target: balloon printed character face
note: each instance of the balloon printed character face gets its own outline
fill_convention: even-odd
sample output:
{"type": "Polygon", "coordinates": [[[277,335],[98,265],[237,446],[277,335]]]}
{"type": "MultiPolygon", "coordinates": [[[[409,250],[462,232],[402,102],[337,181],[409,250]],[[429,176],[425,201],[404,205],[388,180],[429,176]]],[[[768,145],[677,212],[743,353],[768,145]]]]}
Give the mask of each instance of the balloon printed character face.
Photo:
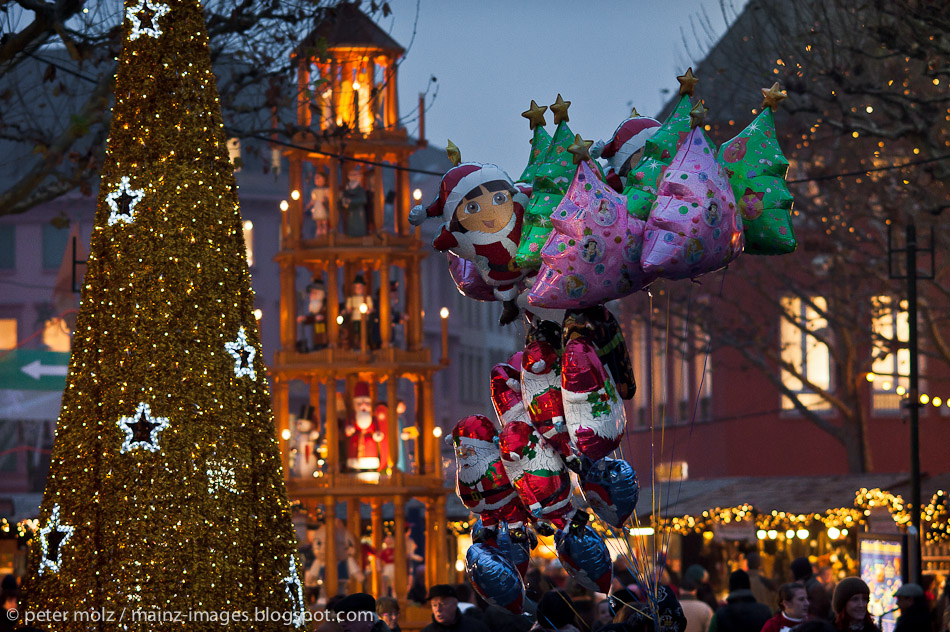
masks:
{"type": "Polygon", "coordinates": [[[718,205],[716,202],[712,202],[703,213],[703,218],[707,225],[714,227],[718,226],[722,220],[722,215],[718,205]]]}
{"type": "Polygon", "coordinates": [[[514,214],[513,188],[499,179],[479,186],[468,193],[459,204],[454,213],[454,219],[464,230],[486,233],[495,233],[505,228],[514,214]]]}

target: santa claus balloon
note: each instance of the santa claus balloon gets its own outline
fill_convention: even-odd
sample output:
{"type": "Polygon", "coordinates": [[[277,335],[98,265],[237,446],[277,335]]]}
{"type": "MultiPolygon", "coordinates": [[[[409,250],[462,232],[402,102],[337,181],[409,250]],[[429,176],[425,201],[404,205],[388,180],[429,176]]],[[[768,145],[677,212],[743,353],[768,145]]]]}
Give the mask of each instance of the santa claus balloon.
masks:
{"type": "Polygon", "coordinates": [[[513,262],[521,237],[524,208],[528,197],[519,190],[505,172],[495,165],[472,163],[461,163],[458,149],[450,142],[449,155],[455,166],[442,177],[438,198],[426,207],[416,205],[409,214],[410,223],[417,226],[429,218],[438,218],[443,224],[433,243],[435,250],[450,252],[463,259],[473,262],[485,283],[492,288],[494,296],[505,304],[500,324],[508,324],[517,318],[519,311],[515,301],[519,293],[518,283],[526,274],[513,262]]]}
{"type": "Polygon", "coordinates": [[[528,517],[527,511],[510,481],[501,460],[501,456],[497,441],[497,431],[494,424],[485,416],[473,415],[460,420],[453,430],[452,436],[457,458],[457,494],[465,506],[480,517],[485,528],[491,529],[500,522],[506,522],[511,530],[520,528],[528,517]]]}

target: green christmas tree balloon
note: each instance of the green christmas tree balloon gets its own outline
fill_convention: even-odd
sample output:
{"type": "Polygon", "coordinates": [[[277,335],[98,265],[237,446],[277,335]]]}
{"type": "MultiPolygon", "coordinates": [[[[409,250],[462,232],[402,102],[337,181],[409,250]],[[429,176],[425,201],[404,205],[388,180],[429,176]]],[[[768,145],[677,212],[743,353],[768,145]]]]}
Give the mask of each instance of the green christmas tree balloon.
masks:
{"type": "Polygon", "coordinates": [[[113,115],[70,366],[32,557],[33,574],[27,592],[32,612],[65,611],[67,620],[38,625],[57,631],[168,630],[291,630],[304,625],[303,595],[297,569],[296,548],[265,376],[232,165],[228,162],[223,125],[200,0],[125,0],[123,49],[118,60],[113,115]],[[161,618],[176,614],[187,618],[174,625],[161,618]]]}
{"type": "Polygon", "coordinates": [[[691,68],[683,75],[678,77],[681,98],[666,120],[646,142],[641,160],[629,173],[623,194],[627,199],[627,210],[633,216],[645,221],[656,199],[657,185],[662,172],[671,162],[680,144],[690,131],[690,112],[692,108],[691,97],[698,79],[694,77],[691,68]]]}
{"type": "Polygon", "coordinates": [[[532,184],[543,155],[552,142],[552,138],[545,128],[544,114],[548,106],[538,106],[536,102],[532,99],[531,108],[521,114],[529,120],[533,136],[531,142],[531,150],[528,162],[517,182],[532,184]]]}
{"type": "Polygon", "coordinates": [[[778,143],[773,114],[779,102],[787,97],[776,82],[770,89],[761,89],[765,99],[760,114],[741,133],[721,146],[718,159],[728,174],[743,222],[747,253],[759,255],[778,255],[793,252],[797,246],[790,215],[793,198],[787,187],[785,180],[789,164],[778,143]]]}
{"type": "Polygon", "coordinates": [[[557,126],[549,146],[542,156],[538,165],[533,183],[531,197],[525,214],[521,240],[515,258],[516,263],[523,269],[534,269],[541,266],[540,252],[552,228],[550,217],[566,193],[567,188],[572,180],[575,169],[568,147],[574,142],[574,134],[568,126],[568,109],[571,101],[564,101],[559,93],[555,103],[551,106],[557,126]]]}

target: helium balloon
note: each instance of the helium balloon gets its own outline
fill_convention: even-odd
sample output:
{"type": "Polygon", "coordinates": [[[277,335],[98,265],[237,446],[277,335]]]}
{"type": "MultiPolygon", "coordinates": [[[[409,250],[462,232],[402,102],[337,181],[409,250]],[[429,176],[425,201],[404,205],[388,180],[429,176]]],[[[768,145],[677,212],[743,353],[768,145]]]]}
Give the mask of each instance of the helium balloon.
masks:
{"type": "Polygon", "coordinates": [[[587,513],[577,512],[582,515],[573,519],[569,528],[555,533],[555,540],[557,556],[563,567],[578,583],[592,591],[604,593],[608,593],[612,580],[612,565],[605,542],[586,522],[587,513]]]}
{"type": "Polygon", "coordinates": [[[601,180],[585,161],[578,166],[567,192],[551,216],[553,231],[541,251],[542,264],[528,298],[529,304],[549,308],[579,308],[592,306],[628,295],[648,285],[655,277],[644,273],[640,262],[645,222],[626,213],[626,199],[601,180]]]}
{"type": "Polygon", "coordinates": [[[518,570],[512,562],[505,558],[497,548],[476,542],[466,552],[466,569],[474,589],[488,602],[506,609],[515,614],[521,614],[524,597],[524,585],[518,570]]]}
{"type": "Polygon", "coordinates": [[[529,414],[530,420],[540,434],[558,453],[570,467],[577,459],[572,450],[566,424],[561,396],[560,357],[560,326],[549,321],[542,321],[529,329],[526,345],[522,354],[521,393],[529,414]]]}
{"type": "Polygon", "coordinates": [[[605,457],[618,447],[624,433],[626,423],[625,410],[613,380],[602,364],[592,343],[587,338],[579,337],[566,343],[562,361],[562,397],[568,431],[577,450],[589,458],[595,460],[605,457]]]}
{"type": "Polygon", "coordinates": [[[635,510],[639,495],[639,486],[636,473],[630,464],[621,459],[605,458],[595,462],[584,458],[579,480],[581,488],[590,507],[601,520],[616,528],[620,529],[635,510]]]}
{"type": "Polygon", "coordinates": [[[474,263],[448,251],[446,253],[450,275],[458,290],[463,295],[481,301],[497,301],[491,286],[484,282],[480,273],[474,263]]]}
{"type": "Polygon", "coordinates": [[[632,399],[636,391],[636,383],[631,362],[619,323],[607,307],[600,305],[582,310],[567,310],[564,320],[562,331],[562,343],[578,337],[585,337],[596,347],[598,356],[603,364],[609,371],[621,398],[627,400],[632,399]]]}
{"type": "Polygon", "coordinates": [[[694,278],[723,267],[741,254],[744,242],[741,218],[737,211],[734,194],[721,166],[716,163],[714,147],[700,125],[691,130],[660,180],[657,199],[647,220],[644,245],[641,259],[644,271],[669,279],[694,278]]]}
{"type": "Polygon", "coordinates": [[[574,510],[571,499],[572,493],[570,476],[563,460],[551,445],[541,437],[531,423],[523,419],[510,419],[499,434],[499,444],[502,461],[508,476],[531,515],[538,523],[545,522],[560,528],[566,524],[567,518],[574,510]]]}
{"type": "Polygon", "coordinates": [[[499,521],[519,526],[528,518],[528,513],[504,470],[497,442],[497,430],[489,419],[479,414],[461,419],[456,425],[452,434],[457,460],[457,494],[464,505],[480,517],[486,528],[493,528],[499,521]]]}

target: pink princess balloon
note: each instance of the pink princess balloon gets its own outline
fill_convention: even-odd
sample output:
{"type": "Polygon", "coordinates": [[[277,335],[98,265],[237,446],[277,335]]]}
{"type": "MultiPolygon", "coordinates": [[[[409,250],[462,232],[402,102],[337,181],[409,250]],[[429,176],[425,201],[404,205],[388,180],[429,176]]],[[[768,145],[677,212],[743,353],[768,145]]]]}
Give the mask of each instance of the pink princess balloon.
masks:
{"type": "Polygon", "coordinates": [[[554,229],[541,251],[542,264],[528,298],[530,306],[570,309],[591,307],[613,299],[624,297],[647,286],[656,277],[645,274],[639,262],[643,243],[644,222],[629,215],[626,210],[626,199],[604,183],[585,160],[578,168],[566,194],[550,218],[554,229]]]}
{"type": "Polygon", "coordinates": [[[724,267],[742,252],[744,244],[741,218],[737,211],[734,195],[728,180],[716,160],[715,148],[700,126],[691,130],[662,176],[658,188],[658,195],[646,223],[646,231],[641,261],[644,271],[669,279],[693,278],[724,267]]]}

